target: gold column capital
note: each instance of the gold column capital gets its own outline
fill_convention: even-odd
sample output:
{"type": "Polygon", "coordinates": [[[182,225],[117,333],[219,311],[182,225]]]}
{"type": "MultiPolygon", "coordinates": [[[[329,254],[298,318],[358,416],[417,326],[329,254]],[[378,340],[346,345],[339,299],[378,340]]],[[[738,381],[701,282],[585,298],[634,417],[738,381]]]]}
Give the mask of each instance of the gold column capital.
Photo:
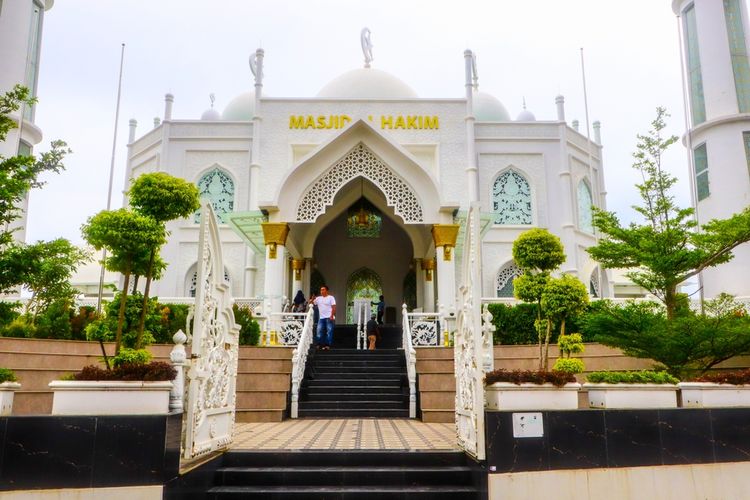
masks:
{"type": "Polygon", "coordinates": [[[456,224],[435,224],[432,228],[432,234],[435,246],[436,247],[444,247],[443,255],[445,261],[450,261],[452,253],[451,250],[455,246],[460,226],[456,224]]]}
{"type": "Polygon", "coordinates": [[[432,281],[432,273],[436,266],[435,259],[423,259],[421,263],[421,268],[425,273],[425,281],[432,281]]]}
{"type": "Polygon", "coordinates": [[[265,245],[270,246],[269,258],[276,259],[276,249],[277,245],[285,245],[286,240],[290,229],[289,224],[285,222],[274,223],[270,222],[265,222],[261,224],[263,232],[265,245]]]}
{"type": "Polygon", "coordinates": [[[295,280],[300,281],[302,280],[302,272],[306,266],[306,261],[303,259],[292,259],[292,268],[295,273],[295,280]]]}

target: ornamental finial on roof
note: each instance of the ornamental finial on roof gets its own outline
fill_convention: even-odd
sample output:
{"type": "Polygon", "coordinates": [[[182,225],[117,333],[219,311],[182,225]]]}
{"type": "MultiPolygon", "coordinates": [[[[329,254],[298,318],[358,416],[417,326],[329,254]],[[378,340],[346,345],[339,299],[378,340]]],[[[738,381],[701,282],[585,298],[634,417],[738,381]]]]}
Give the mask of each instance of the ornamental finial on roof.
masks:
{"type": "Polygon", "coordinates": [[[212,108],[214,107],[215,99],[215,95],[214,93],[210,93],[209,95],[210,103],[210,107],[212,108]]]}
{"type": "Polygon", "coordinates": [[[364,27],[361,32],[361,44],[365,60],[365,68],[369,68],[370,64],[373,60],[372,50],[373,46],[371,40],[371,33],[368,27],[364,27]]]}
{"type": "Polygon", "coordinates": [[[475,91],[478,91],[478,78],[477,63],[476,54],[472,53],[472,59],[471,63],[473,87],[475,91]]]}

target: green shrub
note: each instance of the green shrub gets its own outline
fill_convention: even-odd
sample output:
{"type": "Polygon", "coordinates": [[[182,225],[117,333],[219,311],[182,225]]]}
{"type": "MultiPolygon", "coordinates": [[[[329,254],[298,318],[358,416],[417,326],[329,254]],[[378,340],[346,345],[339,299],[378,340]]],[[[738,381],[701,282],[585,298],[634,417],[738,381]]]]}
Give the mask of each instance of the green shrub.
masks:
{"type": "Polygon", "coordinates": [[[587,380],[592,383],[622,384],[677,384],[679,380],[665,371],[652,371],[644,370],[642,371],[606,371],[592,372],[587,375],[587,380]]]}
{"type": "Polygon", "coordinates": [[[19,316],[3,329],[2,330],[2,336],[6,337],[25,338],[33,338],[36,328],[27,322],[24,316],[19,316]]]}
{"type": "Polygon", "coordinates": [[[158,328],[153,330],[154,342],[160,343],[173,344],[173,335],[179,330],[185,331],[186,327],[186,321],[189,310],[189,305],[185,304],[163,303],[159,303],[156,308],[156,311],[159,315],[159,321],[158,328]]]}
{"type": "Polygon", "coordinates": [[[52,303],[43,311],[36,318],[34,337],[44,339],[59,339],[70,340],[72,335],[71,320],[73,313],[68,300],[61,300],[52,303]]]}
{"type": "Polygon", "coordinates": [[[515,384],[528,383],[539,384],[550,383],[558,387],[562,387],[567,383],[577,382],[572,373],[557,371],[537,371],[509,370],[499,369],[485,374],[485,385],[490,385],[496,382],[506,382],[515,384]]]}
{"type": "Polygon", "coordinates": [[[495,345],[507,345],[534,344],[538,341],[538,337],[534,327],[534,323],[536,319],[537,312],[535,304],[519,304],[514,306],[510,306],[505,304],[490,304],[488,308],[493,317],[492,321],[495,327],[494,340],[495,345]]]}
{"type": "MultiPolygon", "coordinates": [[[[136,291],[127,296],[123,328],[122,345],[130,348],[134,348],[136,343],[138,323],[139,324],[143,301],[143,293],[136,291]]],[[[152,296],[148,301],[149,310],[145,321],[144,332],[142,341],[144,346],[148,345],[154,341],[153,332],[160,330],[160,321],[161,317],[157,310],[158,299],[152,296]]],[[[121,292],[117,292],[111,302],[106,303],[106,319],[112,332],[116,332],[120,303],[121,292]]]]}
{"type": "Polygon", "coordinates": [[[241,307],[234,303],[233,308],[236,323],[240,325],[239,345],[249,345],[253,346],[258,344],[260,336],[260,327],[257,321],[253,318],[252,311],[246,307],[241,307]]]}
{"type": "Polygon", "coordinates": [[[20,316],[19,309],[20,311],[21,305],[19,302],[8,302],[0,301],[0,329],[8,325],[20,316]]]}
{"type": "Polygon", "coordinates": [[[577,333],[572,333],[568,335],[560,335],[557,342],[560,352],[560,354],[567,358],[570,358],[571,354],[584,353],[585,347],[583,343],[581,334],[577,333]]]}
{"type": "Polygon", "coordinates": [[[87,340],[92,341],[99,341],[104,342],[112,340],[114,337],[114,333],[111,328],[111,323],[105,319],[101,318],[88,324],[85,328],[85,335],[87,340]]]}
{"type": "Polygon", "coordinates": [[[553,371],[557,371],[569,373],[573,374],[582,373],[585,369],[584,363],[581,359],[577,358],[558,358],[555,363],[553,367],[553,371]]]}
{"type": "Polygon", "coordinates": [[[9,382],[16,382],[17,380],[15,373],[11,370],[7,368],[0,368],[0,383],[9,382]]]}
{"type": "Polygon", "coordinates": [[[127,364],[146,364],[151,360],[152,356],[150,352],[145,349],[137,349],[127,348],[123,347],[117,355],[112,358],[113,367],[121,366],[127,364]]]}
{"type": "Polygon", "coordinates": [[[75,314],[70,318],[71,330],[71,339],[76,340],[87,340],[86,328],[89,324],[97,319],[96,308],[91,306],[81,306],[75,314]]]}

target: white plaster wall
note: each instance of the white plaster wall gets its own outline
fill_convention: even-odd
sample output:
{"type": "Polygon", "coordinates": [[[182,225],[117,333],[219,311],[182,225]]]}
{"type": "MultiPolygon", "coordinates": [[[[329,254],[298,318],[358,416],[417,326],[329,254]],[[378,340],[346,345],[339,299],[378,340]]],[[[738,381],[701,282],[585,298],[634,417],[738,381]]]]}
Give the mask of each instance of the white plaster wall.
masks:
{"type": "Polygon", "coordinates": [[[741,500],[750,498],[750,462],[735,463],[595,469],[489,474],[488,485],[490,500],[503,500],[555,498],[555,500],[621,500],[644,499],[675,500],[741,500]]]}

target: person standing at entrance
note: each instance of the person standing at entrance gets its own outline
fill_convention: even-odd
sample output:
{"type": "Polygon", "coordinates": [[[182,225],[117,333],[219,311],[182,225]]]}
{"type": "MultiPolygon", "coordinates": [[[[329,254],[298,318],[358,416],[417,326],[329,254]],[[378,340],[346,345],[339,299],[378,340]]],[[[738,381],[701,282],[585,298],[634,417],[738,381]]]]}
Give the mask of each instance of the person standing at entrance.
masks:
{"type": "Polygon", "coordinates": [[[369,343],[368,350],[376,350],[376,340],[379,335],[379,331],[378,324],[375,319],[377,317],[373,314],[368,322],[367,321],[366,327],[369,343]]]}
{"type": "Polygon", "coordinates": [[[370,303],[377,306],[377,322],[379,325],[383,325],[383,319],[385,306],[384,297],[385,296],[381,295],[379,297],[379,302],[374,302],[370,303]]]}
{"type": "Polygon", "coordinates": [[[314,304],[318,307],[319,313],[319,317],[316,335],[318,339],[318,344],[321,349],[330,349],[332,343],[336,309],[336,302],[334,297],[329,294],[328,286],[324,285],[320,287],[320,296],[315,297],[314,304]]]}

